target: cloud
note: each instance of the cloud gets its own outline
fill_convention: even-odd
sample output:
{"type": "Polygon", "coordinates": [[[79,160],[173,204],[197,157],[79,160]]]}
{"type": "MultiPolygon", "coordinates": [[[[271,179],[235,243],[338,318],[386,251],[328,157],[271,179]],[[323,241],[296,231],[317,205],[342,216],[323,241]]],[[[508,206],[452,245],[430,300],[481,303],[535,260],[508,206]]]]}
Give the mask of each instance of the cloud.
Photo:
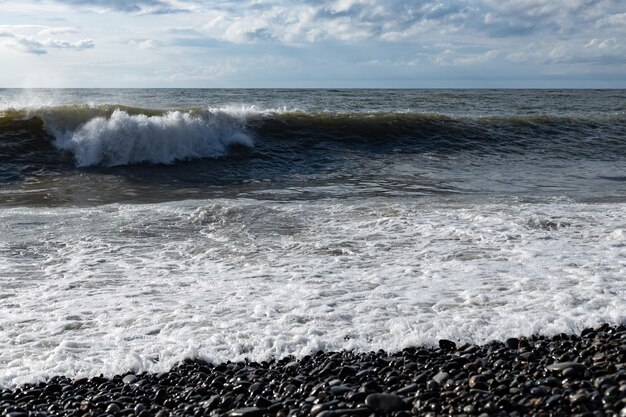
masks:
{"type": "Polygon", "coordinates": [[[80,7],[99,12],[106,12],[113,11],[126,13],[143,14],[154,14],[158,15],[169,14],[186,13],[191,11],[190,5],[185,3],[180,3],[176,1],[160,0],[57,0],[57,3],[80,7]]]}
{"type": "Polygon", "coordinates": [[[26,37],[16,36],[14,37],[15,41],[13,45],[14,45],[19,49],[23,50],[25,52],[38,55],[46,54],[47,50],[43,44],[35,39],[31,37],[26,37]]]}
{"type": "MultiPolygon", "coordinates": [[[[261,0],[23,0],[24,10],[15,1],[13,23],[23,22],[30,12],[34,22],[40,22],[37,6],[52,9],[45,19],[64,16],[63,28],[32,25],[0,26],[0,43],[31,54],[52,54],[62,49],[78,51],[98,47],[95,53],[102,61],[123,63],[122,75],[163,67],[166,72],[153,75],[172,81],[232,79],[257,80],[253,74],[271,68],[258,84],[271,80],[277,86],[285,79],[301,76],[300,80],[351,80],[354,76],[362,79],[392,80],[395,75],[408,80],[419,80],[426,74],[432,77],[469,73],[505,76],[506,71],[525,77],[530,74],[578,73],[623,73],[626,53],[626,6],[622,0],[261,0]],[[253,58],[289,59],[284,69],[253,58]],[[138,69],[128,67],[137,54],[138,69]],[[191,69],[205,67],[210,68],[205,72],[191,69]],[[248,73],[245,66],[254,66],[248,73]]],[[[87,68],[91,64],[76,54],[75,64],[87,68]]]]}
{"type": "MultiPolygon", "coordinates": [[[[33,36],[24,35],[5,29],[0,29],[0,38],[6,39],[1,43],[30,54],[43,55],[48,53],[48,49],[64,49],[81,50],[94,48],[95,42],[90,39],[84,39],[73,42],[65,40],[53,39],[49,38],[42,40],[38,39],[33,36]]],[[[55,28],[51,28],[52,30],[48,32],[44,30],[38,33],[53,33],[55,28]]]]}
{"type": "Polygon", "coordinates": [[[544,65],[562,65],[566,64],[600,66],[618,66],[626,64],[626,43],[620,41],[618,38],[613,37],[611,38],[593,38],[589,40],[583,39],[568,42],[547,40],[534,42],[519,51],[508,54],[505,59],[515,63],[526,63],[533,62],[540,63],[544,65]]]}
{"type": "Polygon", "coordinates": [[[42,30],[38,32],[38,36],[46,36],[62,34],[74,33],[78,33],[79,29],[75,27],[50,27],[42,30]]]}
{"type": "Polygon", "coordinates": [[[135,47],[139,49],[155,49],[157,46],[157,42],[154,40],[150,39],[146,39],[144,40],[133,40],[129,42],[130,45],[135,47]]]}
{"type": "Polygon", "coordinates": [[[483,53],[462,53],[448,49],[431,57],[430,56],[431,61],[437,65],[456,66],[468,66],[482,64],[495,58],[500,54],[495,50],[490,50],[483,53]]]}
{"type": "Polygon", "coordinates": [[[94,48],[95,42],[91,39],[85,39],[74,42],[71,42],[63,40],[48,39],[41,42],[45,47],[53,48],[81,50],[94,48]]]}

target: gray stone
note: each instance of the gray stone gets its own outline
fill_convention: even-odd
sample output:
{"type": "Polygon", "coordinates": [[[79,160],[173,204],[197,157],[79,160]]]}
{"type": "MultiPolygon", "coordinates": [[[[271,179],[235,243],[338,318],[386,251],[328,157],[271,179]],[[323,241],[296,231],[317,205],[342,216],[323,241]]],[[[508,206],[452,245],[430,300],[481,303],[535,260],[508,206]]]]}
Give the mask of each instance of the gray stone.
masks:
{"type": "Polygon", "coordinates": [[[137,382],[138,382],[138,378],[134,375],[133,374],[129,374],[122,379],[122,382],[126,384],[133,384],[137,382]]]}
{"type": "Polygon", "coordinates": [[[258,417],[263,415],[264,411],[263,409],[256,407],[244,407],[246,408],[242,408],[231,411],[229,414],[230,417],[258,417]]]}
{"type": "Polygon", "coordinates": [[[347,386],[343,385],[335,385],[330,388],[330,392],[334,395],[341,395],[345,393],[353,391],[353,389],[347,386]]]}
{"type": "Polygon", "coordinates": [[[549,392],[545,387],[541,386],[537,386],[530,389],[530,393],[535,396],[546,396],[549,392]]]}
{"type": "Polygon", "coordinates": [[[413,393],[417,391],[418,389],[418,385],[416,384],[411,384],[395,391],[395,394],[400,395],[405,395],[413,393]]]}
{"type": "Polygon", "coordinates": [[[405,408],[406,404],[401,397],[397,395],[380,393],[368,395],[365,400],[365,404],[370,408],[376,410],[380,410],[385,412],[394,411],[400,410],[405,408]]]}
{"type": "Polygon", "coordinates": [[[578,373],[584,373],[587,369],[585,365],[580,363],[572,362],[561,362],[559,363],[555,363],[550,365],[545,368],[548,370],[554,372],[562,373],[565,369],[572,369],[578,373]]]}
{"type": "Polygon", "coordinates": [[[262,383],[252,383],[248,389],[249,392],[253,394],[257,392],[262,390],[264,388],[262,383]]]}
{"type": "Polygon", "coordinates": [[[336,417],[346,415],[367,415],[371,413],[371,411],[369,408],[361,407],[359,408],[347,409],[343,409],[329,410],[323,411],[318,414],[317,413],[317,417],[336,417]]]}
{"type": "Polygon", "coordinates": [[[143,411],[146,409],[145,405],[140,403],[134,407],[134,411],[136,415],[138,415],[143,411]]]}
{"type": "Polygon", "coordinates": [[[427,390],[432,391],[438,391],[440,388],[440,384],[433,380],[431,380],[427,382],[426,387],[427,385],[427,390]]]}
{"type": "Polygon", "coordinates": [[[545,405],[547,406],[545,407],[551,408],[557,406],[561,401],[563,397],[560,395],[552,395],[551,397],[547,399],[545,405]]]}
{"type": "Polygon", "coordinates": [[[446,372],[440,372],[433,376],[432,380],[436,381],[439,385],[443,385],[445,381],[449,379],[450,375],[446,372]]]}

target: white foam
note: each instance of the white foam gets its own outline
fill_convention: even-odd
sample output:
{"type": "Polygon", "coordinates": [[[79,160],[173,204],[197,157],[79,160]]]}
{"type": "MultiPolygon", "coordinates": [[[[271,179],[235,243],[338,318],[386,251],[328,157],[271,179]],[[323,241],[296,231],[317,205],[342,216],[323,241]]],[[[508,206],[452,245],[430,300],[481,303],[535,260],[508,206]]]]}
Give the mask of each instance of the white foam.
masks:
{"type": "Polygon", "coordinates": [[[55,146],[73,153],[79,167],[98,165],[113,166],[146,162],[168,164],[176,161],[196,158],[215,157],[225,154],[229,146],[236,145],[252,146],[253,142],[250,136],[244,133],[242,123],[226,114],[214,114],[209,117],[202,117],[189,112],[171,111],[162,115],[148,116],[143,114],[131,115],[121,110],[114,110],[110,117],[96,117],[81,125],[74,131],[56,131],[55,146]]]}
{"type": "Polygon", "coordinates": [[[198,356],[213,360],[259,359],[290,354],[301,355],[323,349],[394,350],[443,338],[479,343],[516,335],[578,331],[602,321],[623,322],[626,318],[625,204],[579,204],[563,200],[533,205],[510,200],[479,204],[390,199],[355,202],[320,201],[314,202],[235,200],[226,199],[131,206],[116,205],[93,208],[36,209],[0,209],[0,364],[0,386],[8,386],[60,374],[72,376],[109,375],[130,370],[161,371],[185,357],[198,356]]]}

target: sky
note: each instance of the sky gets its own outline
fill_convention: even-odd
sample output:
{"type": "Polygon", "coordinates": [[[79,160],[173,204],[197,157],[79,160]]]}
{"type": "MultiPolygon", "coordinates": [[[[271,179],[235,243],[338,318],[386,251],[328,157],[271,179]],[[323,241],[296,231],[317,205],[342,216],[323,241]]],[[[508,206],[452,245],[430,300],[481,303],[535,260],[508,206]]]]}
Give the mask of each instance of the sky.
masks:
{"type": "Polygon", "coordinates": [[[626,88],[626,0],[252,0],[0,0],[0,87],[187,87],[210,88],[250,87],[257,88],[298,87],[367,88],[626,88]]]}

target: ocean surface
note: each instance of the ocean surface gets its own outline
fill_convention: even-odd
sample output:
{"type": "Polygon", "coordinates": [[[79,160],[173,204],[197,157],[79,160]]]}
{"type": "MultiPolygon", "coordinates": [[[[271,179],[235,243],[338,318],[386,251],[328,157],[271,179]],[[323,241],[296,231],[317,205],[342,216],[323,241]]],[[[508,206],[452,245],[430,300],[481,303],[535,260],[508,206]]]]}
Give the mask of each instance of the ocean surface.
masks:
{"type": "Polygon", "coordinates": [[[0,89],[0,388],[45,379],[53,375],[86,376],[144,370],[163,371],[187,356],[217,361],[304,355],[321,349],[396,350],[411,345],[436,343],[440,338],[479,343],[512,336],[574,332],[601,322],[626,321],[626,90],[24,90],[0,89]]]}

